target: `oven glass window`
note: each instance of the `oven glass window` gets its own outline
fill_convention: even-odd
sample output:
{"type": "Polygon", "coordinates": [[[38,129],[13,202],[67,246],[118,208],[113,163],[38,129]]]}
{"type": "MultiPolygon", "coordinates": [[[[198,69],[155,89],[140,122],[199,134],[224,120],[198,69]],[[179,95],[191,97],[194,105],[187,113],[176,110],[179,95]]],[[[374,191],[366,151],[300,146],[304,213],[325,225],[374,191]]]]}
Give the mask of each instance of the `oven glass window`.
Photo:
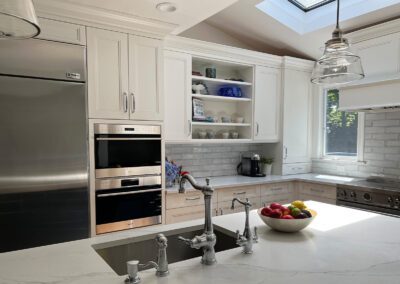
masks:
{"type": "Polygon", "coordinates": [[[154,192],[147,192],[118,195],[101,197],[101,192],[96,193],[96,223],[97,225],[129,220],[157,216],[161,216],[161,191],[156,191],[154,192]]]}
{"type": "Polygon", "coordinates": [[[107,140],[102,137],[102,140],[96,139],[95,146],[95,157],[96,169],[119,168],[153,166],[157,166],[161,165],[161,140],[107,140]]]}

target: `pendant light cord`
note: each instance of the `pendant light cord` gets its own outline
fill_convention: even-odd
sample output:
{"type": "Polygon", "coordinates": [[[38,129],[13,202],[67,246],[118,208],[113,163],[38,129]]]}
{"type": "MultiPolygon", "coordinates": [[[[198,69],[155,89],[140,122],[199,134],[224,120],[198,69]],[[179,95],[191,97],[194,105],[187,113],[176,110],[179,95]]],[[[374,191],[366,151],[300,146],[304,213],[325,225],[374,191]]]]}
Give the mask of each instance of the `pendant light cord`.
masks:
{"type": "Polygon", "coordinates": [[[340,0],[337,0],[337,17],[336,28],[339,29],[339,18],[340,4],[340,0]]]}

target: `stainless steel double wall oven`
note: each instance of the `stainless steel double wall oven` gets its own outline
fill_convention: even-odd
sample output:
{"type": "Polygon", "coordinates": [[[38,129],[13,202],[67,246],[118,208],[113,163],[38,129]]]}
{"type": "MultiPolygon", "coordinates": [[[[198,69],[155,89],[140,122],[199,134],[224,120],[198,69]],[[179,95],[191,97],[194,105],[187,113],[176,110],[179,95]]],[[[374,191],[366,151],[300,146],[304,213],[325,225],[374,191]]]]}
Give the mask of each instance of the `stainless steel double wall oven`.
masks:
{"type": "Polygon", "coordinates": [[[98,234],[161,223],[162,207],[162,155],[161,126],[155,125],[127,125],[105,124],[95,124],[94,129],[95,161],[96,217],[96,233],[98,234]]]}

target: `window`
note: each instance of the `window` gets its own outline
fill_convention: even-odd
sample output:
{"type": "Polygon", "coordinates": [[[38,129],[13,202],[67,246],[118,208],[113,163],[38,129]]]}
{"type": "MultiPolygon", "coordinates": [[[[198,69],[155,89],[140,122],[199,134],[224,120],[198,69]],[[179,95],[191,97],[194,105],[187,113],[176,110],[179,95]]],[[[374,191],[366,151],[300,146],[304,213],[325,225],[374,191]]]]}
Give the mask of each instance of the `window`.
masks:
{"type": "Polygon", "coordinates": [[[333,89],[325,92],[324,115],[324,151],[323,155],[326,157],[357,157],[359,135],[358,131],[359,121],[359,117],[358,113],[352,112],[344,112],[338,110],[339,104],[339,90],[333,89]]]}
{"type": "Polygon", "coordinates": [[[305,12],[307,12],[320,7],[327,4],[336,1],[334,0],[287,0],[305,12]]]}

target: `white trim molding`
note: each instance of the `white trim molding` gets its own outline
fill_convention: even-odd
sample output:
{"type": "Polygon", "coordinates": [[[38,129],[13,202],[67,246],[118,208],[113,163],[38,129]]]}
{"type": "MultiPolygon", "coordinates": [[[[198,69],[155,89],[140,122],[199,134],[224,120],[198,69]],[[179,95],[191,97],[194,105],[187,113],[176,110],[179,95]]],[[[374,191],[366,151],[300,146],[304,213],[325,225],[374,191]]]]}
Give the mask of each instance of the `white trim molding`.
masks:
{"type": "Polygon", "coordinates": [[[178,25],[166,22],[117,12],[107,10],[88,6],[75,4],[59,0],[34,0],[35,8],[37,12],[38,16],[45,18],[89,26],[98,27],[130,33],[131,32],[138,34],[144,35],[148,34],[154,37],[156,35],[163,37],[173,31],[178,25]]]}
{"type": "Polygon", "coordinates": [[[390,21],[379,24],[373,26],[358,30],[348,33],[346,33],[346,36],[353,44],[356,43],[372,39],[395,33],[399,33],[400,31],[400,19],[396,19],[391,21],[390,21]]]}
{"type": "Polygon", "coordinates": [[[313,67],[315,62],[313,61],[302,59],[297,58],[293,57],[285,56],[283,58],[283,68],[285,68],[300,71],[308,72],[312,72],[313,67]]]}
{"type": "Polygon", "coordinates": [[[205,57],[209,58],[214,57],[218,59],[250,64],[263,65],[274,68],[281,68],[282,64],[282,57],[280,56],[272,55],[260,52],[214,43],[177,36],[168,35],[165,39],[164,48],[167,50],[188,53],[194,56],[205,57]]]}

